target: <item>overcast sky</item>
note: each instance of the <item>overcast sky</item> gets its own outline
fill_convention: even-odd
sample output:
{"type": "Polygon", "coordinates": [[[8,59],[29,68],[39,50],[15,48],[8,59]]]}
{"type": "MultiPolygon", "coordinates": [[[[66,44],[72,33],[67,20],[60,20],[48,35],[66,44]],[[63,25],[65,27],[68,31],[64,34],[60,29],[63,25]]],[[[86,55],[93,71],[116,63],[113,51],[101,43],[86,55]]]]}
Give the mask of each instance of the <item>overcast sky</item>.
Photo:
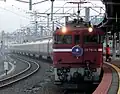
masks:
{"type": "MultiPolygon", "coordinates": [[[[29,24],[30,22],[30,17],[28,13],[25,13],[29,11],[29,4],[25,3],[23,3],[13,0],[6,0],[6,2],[4,2],[1,0],[0,1],[0,33],[3,29],[6,32],[11,32],[15,31],[15,30],[20,28],[21,26],[25,26],[29,24]]],[[[36,10],[40,12],[43,12],[51,7],[51,3],[52,2],[49,1],[33,6],[33,11],[36,10]]],[[[93,5],[89,3],[90,4],[85,4],[82,6],[92,6],[96,4],[96,6],[103,6],[103,4],[98,0],[96,0],[98,2],[96,2],[93,0],[95,2],[92,2],[93,4],[93,5]]],[[[63,6],[65,2],[62,2],[63,0],[60,2],[60,0],[59,1],[56,0],[55,4],[54,2],[54,6],[63,6]]],[[[33,0],[33,3],[40,1],[44,1],[42,0],[33,0]]],[[[71,6],[70,4],[66,4],[65,6],[71,6]]],[[[74,0],[67,0],[70,1],[76,1],[74,0]]],[[[26,1],[30,1],[28,0],[23,0],[26,1]]],[[[58,9],[54,9],[54,11],[56,10],[58,9]]],[[[77,1],[79,0],[75,0],[77,1]]]]}

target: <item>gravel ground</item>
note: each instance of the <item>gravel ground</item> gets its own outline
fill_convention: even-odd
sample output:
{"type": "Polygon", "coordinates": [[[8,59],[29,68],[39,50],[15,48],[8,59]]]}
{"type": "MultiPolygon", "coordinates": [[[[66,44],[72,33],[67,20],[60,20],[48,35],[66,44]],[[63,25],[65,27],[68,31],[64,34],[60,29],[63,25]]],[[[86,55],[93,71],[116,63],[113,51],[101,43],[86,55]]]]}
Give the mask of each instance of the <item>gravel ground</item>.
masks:
{"type": "Polygon", "coordinates": [[[8,57],[9,61],[12,63],[15,61],[16,61],[15,68],[11,73],[7,75],[2,77],[3,78],[0,78],[1,79],[8,77],[20,72],[21,71],[27,68],[28,66],[29,65],[24,62],[22,62],[16,59],[15,60],[11,58],[12,57],[8,57]]]}
{"type": "MultiPolygon", "coordinates": [[[[40,61],[33,59],[35,60],[25,57],[21,56],[21,57],[30,61],[36,61],[39,65],[40,63],[41,68],[39,69],[37,73],[23,80],[18,82],[6,87],[1,89],[0,92],[0,94],[63,94],[62,91],[63,90],[58,87],[54,85],[53,84],[53,80],[51,80],[53,76],[53,72],[52,72],[51,68],[50,64],[51,65],[48,61],[38,60],[40,61]]],[[[21,67],[23,66],[21,65],[20,65],[21,67]]],[[[81,92],[80,94],[82,94],[81,92]]]]}
{"type": "MultiPolygon", "coordinates": [[[[53,85],[50,79],[50,78],[53,73],[49,71],[50,67],[50,64],[48,62],[42,61],[37,61],[40,65],[41,67],[39,71],[35,74],[31,76],[26,79],[23,80],[11,85],[4,88],[0,90],[0,94],[60,94],[62,93],[58,93],[57,88],[57,87],[53,85]]],[[[18,62],[20,70],[21,68],[22,67],[23,67],[22,63],[19,64],[18,62]]],[[[18,71],[18,68],[17,69],[18,71]]]]}

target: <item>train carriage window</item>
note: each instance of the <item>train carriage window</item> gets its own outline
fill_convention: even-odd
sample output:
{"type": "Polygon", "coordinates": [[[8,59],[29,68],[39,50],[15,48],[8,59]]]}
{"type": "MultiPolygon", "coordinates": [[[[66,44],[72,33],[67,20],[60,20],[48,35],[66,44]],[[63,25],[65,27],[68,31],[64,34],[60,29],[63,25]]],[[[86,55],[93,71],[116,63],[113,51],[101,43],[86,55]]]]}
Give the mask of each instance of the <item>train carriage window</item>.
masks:
{"type": "Polygon", "coordinates": [[[72,44],[72,36],[70,35],[56,35],[54,39],[55,42],[53,43],[58,44],[72,44]]]}

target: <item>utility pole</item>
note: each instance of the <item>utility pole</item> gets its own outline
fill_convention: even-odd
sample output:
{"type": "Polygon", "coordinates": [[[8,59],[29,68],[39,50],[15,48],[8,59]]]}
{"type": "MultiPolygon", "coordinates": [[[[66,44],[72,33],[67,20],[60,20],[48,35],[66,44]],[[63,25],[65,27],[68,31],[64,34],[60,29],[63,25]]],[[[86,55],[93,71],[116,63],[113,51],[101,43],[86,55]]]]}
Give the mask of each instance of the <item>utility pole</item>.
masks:
{"type": "Polygon", "coordinates": [[[15,0],[23,3],[29,3],[29,10],[32,10],[32,5],[34,5],[48,1],[49,0],[44,0],[39,2],[33,3],[32,4],[32,0],[29,0],[29,2],[22,0],[15,0]]]}
{"type": "Polygon", "coordinates": [[[54,9],[53,4],[55,0],[51,0],[51,21],[53,21],[53,7],[54,9]]]}
{"type": "Polygon", "coordinates": [[[48,12],[47,17],[47,26],[49,29],[49,16],[50,14],[48,12]]]}
{"type": "Polygon", "coordinates": [[[0,52],[3,57],[4,54],[3,49],[4,43],[3,39],[4,31],[2,31],[1,38],[2,36],[1,41],[1,47],[0,52]]]}
{"type": "Polygon", "coordinates": [[[65,25],[67,25],[67,23],[69,20],[69,16],[66,16],[65,19],[65,25]]]}
{"type": "MultiPolygon", "coordinates": [[[[78,16],[78,21],[79,19],[80,11],[79,7],[80,9],[80,3],[78,3],[78,12],[77,10],[78,16]]],[[[80,0],[80,1],[81,1],[82,0],[80,0]]]]}
{"type": "Polygon", "coordinates": [[[51,15],[52,27],[52,32],[54,32],[54,27],[53,14],[53,7],[54,9],[53,4],[55,0],[51,0],[51,15]]]}
{"type": "Polygon", "coordinates": [[[29,10],[32,10],[32,0],[29,0],[29,10]]]}
{"type": "Polygon", "coordinates": [[[30,22],[33,22],[34,26],[34,31],[36,32],[34,32],[36,36],[37,34],[38,26],[37,15],[38,17],[37,13],[38,15],[37,11],[34,11],[31,15],[33,18],[34,19],[30,22]]]}
{"type": "Polygon", "coordinates": [[[34,16],[35,28],[35,35],[37,35],[37,23],[38,25],[37,18],[37,12],[35,10],[34,16]]]}

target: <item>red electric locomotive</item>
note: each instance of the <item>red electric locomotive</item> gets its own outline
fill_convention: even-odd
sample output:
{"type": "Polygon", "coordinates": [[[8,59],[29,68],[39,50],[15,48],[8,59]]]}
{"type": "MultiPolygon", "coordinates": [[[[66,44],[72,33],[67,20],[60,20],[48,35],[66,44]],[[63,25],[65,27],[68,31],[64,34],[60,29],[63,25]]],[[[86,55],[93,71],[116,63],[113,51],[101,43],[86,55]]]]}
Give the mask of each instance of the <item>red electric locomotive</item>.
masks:
{"type": "Polygon", "coordinates": [[[63,83],[70,82],[78,83],[84,81],[91,81],[96,82],[94,81],[99,81],[102,69],[103,61],[103,55],[102,57],[103,51],[103,40],[104,32],[102,31],[98,28],[90,27],[90,23],[87,23],[82,20],[73,20],[75,21],[68,22],[66,26],[58,29],[57,28],[53,35],[54,39],[53,40],[53,61],[55,77],[55,84],[59,84],[63,83]]]}

